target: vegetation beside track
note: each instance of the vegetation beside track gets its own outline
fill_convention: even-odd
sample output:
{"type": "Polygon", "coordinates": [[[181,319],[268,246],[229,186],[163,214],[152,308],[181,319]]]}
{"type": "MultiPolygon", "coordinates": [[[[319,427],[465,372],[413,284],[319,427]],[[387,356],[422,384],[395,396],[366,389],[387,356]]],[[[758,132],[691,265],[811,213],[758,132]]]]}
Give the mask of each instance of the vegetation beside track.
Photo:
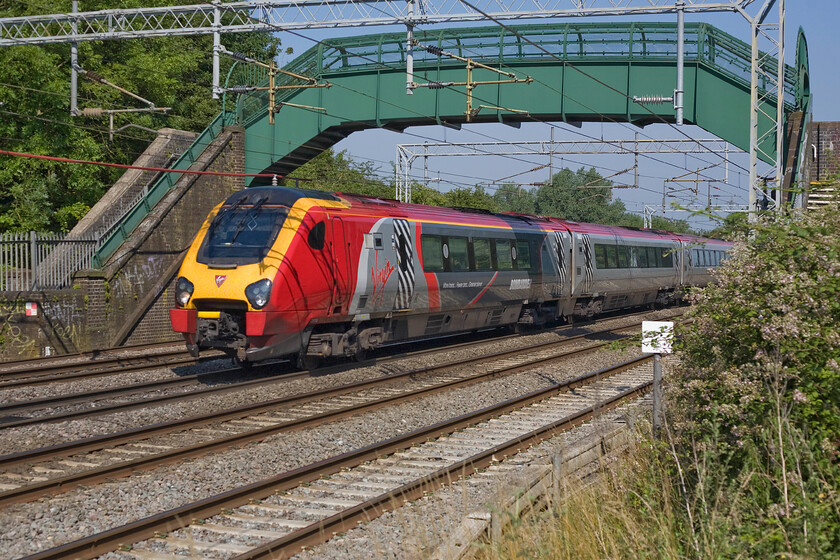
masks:
{"type": "Polygon", "coordinates": [[[769,218],[758,224],[752,239],[744,239],[718,277],[718,283],[695,294],[694,319],[681,329],[680,365],[671,375],[666,389],[667,421],[662,440],[643,439],[638,447],[608,467],[591,487],[563,494],[557,506],[530,520],[517,520],[501,540],[481,547],[481,559],[524,557],[599,558],[836,558],[840,545],[840,329],[840,212],[826,210],[795,218],[769,218]]]}

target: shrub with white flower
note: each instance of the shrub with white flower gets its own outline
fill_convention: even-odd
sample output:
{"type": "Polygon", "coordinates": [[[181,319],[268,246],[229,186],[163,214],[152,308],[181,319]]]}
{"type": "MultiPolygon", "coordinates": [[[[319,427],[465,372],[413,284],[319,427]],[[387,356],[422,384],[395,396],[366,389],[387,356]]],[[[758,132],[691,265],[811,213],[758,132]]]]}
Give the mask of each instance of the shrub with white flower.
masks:
{"type": "Polygon", "coordinates": [[[731,528],[742,539],[760,544],[755,558],[787,553],[821,556],[824,551],[840,550],[840,486],[840,258],[840,210],[835,207],[798,216],[771,216],[758,223],[752,238],[741,239],[717,274],[716,282],[693,294],[692,322],[678,331],[681,365],[670,380],[668,394],[671,425],[684,457],[695,464],[690,490],[711,500],[709,484],[707,467],[698,464],[712,458],[733,492],[715,497],[739,511],[739,527],[731,528]],[[739,501],[749,498],[750,508],[739,501]],[[817,500],[819,494],[830,498],[817,500]]]}

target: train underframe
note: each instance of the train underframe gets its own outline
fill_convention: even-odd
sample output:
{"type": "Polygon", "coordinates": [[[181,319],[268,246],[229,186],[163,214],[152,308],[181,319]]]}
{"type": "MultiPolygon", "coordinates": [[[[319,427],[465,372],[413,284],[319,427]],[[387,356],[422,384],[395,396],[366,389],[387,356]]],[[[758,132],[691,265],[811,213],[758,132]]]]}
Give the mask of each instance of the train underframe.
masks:
{"type": "Polygon", "coordinates": [[[347,320],[313,325],[302,331],[282,336],[249,336],[246,312],[232,309],[219,312],[217,318],[196,317],[195,336],[187,336],[187,346],[192,355],[197,356],[202,349],[215,349],[223,351],[240,363],[250,363],[272,358],[293,357],[300,368],[311,369],[318,366],[322,359],[340,358],[361,360],[384,344],[495,327],[538,328],[581,319],[588,320],[603,312],[642,306],[661,308],[675,304],[681,300],[681,291],[673,289],[663,289],[638,297],[630,297],[625,294],[609,295],[593,295],[572,300],[551,300],[535,303],[514,301],[479,309],[438,311],[430,313],[391,312],[359,322],[347,320]]]}

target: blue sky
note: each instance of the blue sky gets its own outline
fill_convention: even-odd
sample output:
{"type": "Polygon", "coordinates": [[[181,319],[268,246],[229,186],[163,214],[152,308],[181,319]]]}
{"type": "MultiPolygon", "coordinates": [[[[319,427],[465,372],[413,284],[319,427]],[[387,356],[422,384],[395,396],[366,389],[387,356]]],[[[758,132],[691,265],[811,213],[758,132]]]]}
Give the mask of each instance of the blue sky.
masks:
{"type": "MultiPolygon", "coordinates": [[[[561,123],[548,124],[531,123],[515,129],[501,125],[466,125],[459,131],[434,126],[410,128],[403,134],[381,130],[358,131],[334,147],[345,151],[355,160],[372,161],[381,176],[390,178],[397,145],[430,142],[480,142],[508,140],[548,140],[553,127],[555,139],[580,140],[582,134],[607,139],[632,138],[635,131],[653,138],[674,138],[678,133],[664,125],[650,125],[642,131],[630,125],[585,123],[580,130],[561,123]]],[[[801,25],[808,41],[812,91],[814,96],[813,117],[814,121],[840,121],[840,104],[836,100],[840,91],[840,79],[836,59],[840,53],[840,0],[786,0],[786,59],[789,64],[794,60],[797,32],[801,25]]],[[[548,169],[527,173],[528,169],[549,163],[547,156],[529,155],[515,158],[489,157],[454,158],[450,157],[428,158],[428,177],[441,179],[432,185],[442,190],[488,183],[488,190],[494,190],[493,182],[517,173],[522,173],[512,180],[527,183],[547,180],[548,169]]],[[[639,158],[639,189],[614,189],[614,196],[624,201],[629,211],[641,213],[646,205],[655,206],[662,213],[664,187],[676,184],[668,180],[684,173],[675,167],[693,171],[721,160],[708,153],[698,157],[656,155],[656,159],[639,158]]],[[[746,204],[748,156],[730,155],[729,183],[715,183],[712,191],[718,204],[746,204]]],[[[554,167],[594,167],[604,176],[633,166],[633,156],[594,156],[570,155],[554,159],[554,167]]],[[[686,22],[701,21],[711,23],[746,42],[750,40],[749,23],[739,14],[686,15],[686,22]]],[[[672,208],[671,203],[678,197],[687,204],[694,195],[682,193],[665,199],[665,216],[688,219],[693,226],[701,229],[714,227],[713,221],[672,208]]],[[[283,47],[292,46],[297,55],[314,44],[310,41],[283,33],[283,47]]],[[[710,138],[710,134],[697,127],[687,126],[683,130],[693,138],[710,138]]],[[[326,39],[337,34],[335,30],[306,31],[308,37],[326,39]]],[[[614,177],[615,184],[632,184],[633,176],[632,172],[614,177]]],[[[725,171],[723,164],[702,173],[723,179],[725,171]]],[[[412,175],[422,179],[424,172],[421,163],[412,168],[412,175]]],[[[379,28],[358,30],[353,35],[384,31],[379,28]]],[[[705,187],[701,186],[698,202],[705,201],[705,187]]],[[[755,2],[750,9],[753,14],[761,2],[755,2]]]]}

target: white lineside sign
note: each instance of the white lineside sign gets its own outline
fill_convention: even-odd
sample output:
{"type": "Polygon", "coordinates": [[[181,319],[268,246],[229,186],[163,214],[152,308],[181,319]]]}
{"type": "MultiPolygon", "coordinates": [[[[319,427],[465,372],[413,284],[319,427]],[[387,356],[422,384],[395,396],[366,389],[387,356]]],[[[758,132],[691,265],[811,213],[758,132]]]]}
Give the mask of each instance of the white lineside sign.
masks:
{"type": "Polygon", "coordinates": [[[668,354],[672,353],[673,336],[674,332],[673,330],[674,324],[672,321],[643,321],[642,326],[642,353],[649,353],[668,354]]]}

